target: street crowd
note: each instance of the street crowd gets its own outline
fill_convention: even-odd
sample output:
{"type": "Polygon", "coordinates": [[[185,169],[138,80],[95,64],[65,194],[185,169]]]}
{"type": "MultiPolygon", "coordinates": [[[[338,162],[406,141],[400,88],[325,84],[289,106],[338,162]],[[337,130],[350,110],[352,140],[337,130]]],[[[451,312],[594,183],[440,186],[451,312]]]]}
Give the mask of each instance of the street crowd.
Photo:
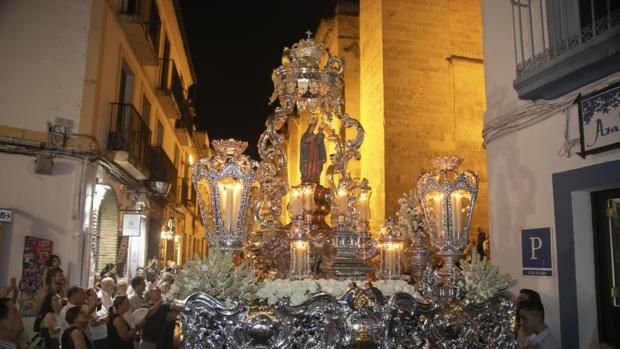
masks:
{"type": "Polygon", "coordinates": [[[0,294],[0,349],[10,348],[85,349],[158,349],[178,347],[178,328],[176,321],[179,309],[172,300],[170,289],[174,282],[177,269],[173,262],[169,262],[168,267],[161,270],[154,268],[152,263],[147,269],[140,267],[135,271],[135,275],[130,281],[117,277],[115,264],[107,264],[97,276],[92,288],[85,289],[80,286],[68,286],[60,264],[60,257],[51,255],[43,276],[43,286],[39,292],[33,311],[36,318],[32,327],[36,337],[25,340],[21,338],[24,331],[24,325],[19,310],[18,290],[14,283],[0,294]]]}

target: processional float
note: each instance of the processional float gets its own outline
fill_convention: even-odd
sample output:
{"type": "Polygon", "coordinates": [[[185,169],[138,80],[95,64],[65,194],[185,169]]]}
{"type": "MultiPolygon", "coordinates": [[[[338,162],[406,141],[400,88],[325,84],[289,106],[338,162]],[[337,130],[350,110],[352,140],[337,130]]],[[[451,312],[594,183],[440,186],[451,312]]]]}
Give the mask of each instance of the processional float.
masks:
{"type": "Polygon", "coordinates": [[[480,261],[467,268],[457,265],[465,247],[478,187],[478,177],[470,171],[459,172],[460,159],[452,156],[433,159],[434,169],[418,177],[417,188],[402,199],[398,221],[389,219],[374,238],[369,224],[371,188],[367,179],[354,178],[347,169],[350,160],[360,160],[360,148],[365,137],[361,123],[344,112],[343,87],[343,59],[327,55],[323,45],[314,41],[310,35],[284,51],[282,65],[273,71],[274,92],[272,100],[280,103],[268,120],[258,145],[261,162],[253,161],[244,153],[247,143],[234,140],[213,140],[214,156],[198,160],[193,169],[193,179],[210,249],[233,254],[235,259],[248,261],[264,282],[262,292],[269,301],[257,296],[255,301],[218,299],[208,293],[196,292],[185,299],[183,312],[180,316],[183,348],[342,348],[365,347],[388,348],[512,348],[516,345],[514,332],[515,304],[505,282],[485,295],[475,285],[490,280],[476,280],[475,265],[489,267],[480,261]],[[292,120],[299,121],[305,129],[299,144],[299,183],[289,184],[285,127],[292,120]],[[411,285],[401,279],[405,256],[409,263],[411,285]],[[300,298],[298,290],[304,287],[310,287],[300,298]],[[290,223],[284,224],[284,211],[289,215],[290,223]],[[441,266],[430,262],[433,255],[441,266]]]}

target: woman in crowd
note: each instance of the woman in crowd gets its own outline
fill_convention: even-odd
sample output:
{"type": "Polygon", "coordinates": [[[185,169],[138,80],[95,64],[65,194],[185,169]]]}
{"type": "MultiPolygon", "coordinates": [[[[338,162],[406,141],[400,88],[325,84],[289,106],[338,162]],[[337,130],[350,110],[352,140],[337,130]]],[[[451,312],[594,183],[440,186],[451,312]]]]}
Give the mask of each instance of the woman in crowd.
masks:
{"type": "Polygon", "coordinates": [[[109,277],[115,280],[116,280],[116,267],[114,264],[110,263],[109,263],[105,265],[100,274],[101,279],[103,279],[107,277],[109,277]]]}
{"type": "Polygon", "coordinates": [[[102,302],[99,297],[97,291],[93,288],[87,289],[87,293],[86,305],[88,306],[90,312],[90,316],[87,333],[89,338],[93,343],[96,349],[107,349],[107,323],[108,317],[107,310],[102,306],[102,302]]]}
{"type": "Polygon", "coordinates": [[[118,349],[134,349],[134,336],[137,330],[137,327],[131,328],[123,317],[130,309],[130,305],[127,296],[117,296],[113,302],[113,306],[109,308],[108,333],[108,342],[109,348],[118,349]]]}
{"type": "Polygon", "coordinates": [[[89,308],[86,306],[76,306],[68,309],[66,312],[65,320],[70,326],[62,333],[61,340],[62,349],[94,349],[92,344],[88,339],[85,331],[89,322],[89,308]]]}
{"type": "Polygon", "coordinates": [[[41,334],[45,341],[47,349],[55,349],[59,348],[60,340],[60,327],[61,319],[60,312],[62,307],[61,304],[61,296],[57,293],[48,293],[43,301],[43,304],[41,310],[41,334]]]}
{"type": "Polygon", "coordinates": [[[128,283],[126,279],[120,279],[117,281],[116,288],[116,296],[127,296],[128,290],[128,283]]]}

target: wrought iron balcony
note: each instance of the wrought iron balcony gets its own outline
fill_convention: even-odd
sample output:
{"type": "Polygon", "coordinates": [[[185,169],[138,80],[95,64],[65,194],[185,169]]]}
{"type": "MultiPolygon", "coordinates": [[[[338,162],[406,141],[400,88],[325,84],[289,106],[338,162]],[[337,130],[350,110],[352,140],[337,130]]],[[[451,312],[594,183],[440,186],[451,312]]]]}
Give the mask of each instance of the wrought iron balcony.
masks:
{"type": "Polygon", "coordinates": [[[173,182],[176,181],[177,176],[177,170],[172,162],[163,149],[159,146],[153,146],[151,151],[152,153],[150,169],[150,176],[148,181],[148,185],[151,190],[160,196],[170,195],[171,189],[174,185],[173,182]]]}
{"type": "Polygon", "coordinates": [[[158,62],[158,56],[161,31],[161,22],[157,2],[153,0],[123,0],[121,6],[120,13],[121,25],[126,33],[127,38],[141,64],[146,65],[156,65],[158,62]]]}
{"type": "Polygon", "coordinates": [[[167,117],[176,119],[180,118],[182,113],[182,107],[185,102],[185,95],[183,85],[175,64],[172,59],[160,59],[159,68],[159,74],[158,95],[159,97],[167,117]]]}
{"type": "Polygon", "coordinates": [[[514,38],[514,48],[516,67],[516,78],[513,84],[520,98],[530,100],[555,98],[620,70],[620,2],[611,0],[511,0],[514,38]]]}
{"type": "Polygon", "coordinates": [[[111,103],[111,111],[110,128],[107,146],[109,156],[124,169],[138,180],[143,180],[149,177],[150,172],[151,150],[150,144],[151,132],[147,123],[132,104],[124,103],[111,103]]]}

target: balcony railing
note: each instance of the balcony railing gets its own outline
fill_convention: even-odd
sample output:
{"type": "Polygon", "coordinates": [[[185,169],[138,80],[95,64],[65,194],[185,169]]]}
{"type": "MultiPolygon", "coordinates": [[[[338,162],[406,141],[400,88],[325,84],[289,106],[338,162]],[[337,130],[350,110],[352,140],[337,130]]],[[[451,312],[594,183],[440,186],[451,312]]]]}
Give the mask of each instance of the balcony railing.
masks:
{"type": "Polygon", "coordinates": [[[108,150],[127,152],[127,161],[139,170],[143,174],[148,177],[151,158],[151,148],[150,146],[151,132],[148,125],[132,104],[124,103],[111,103],[111,120],[107,146],[108,150]]]}
{"type": "Polygon", "coordinates": [[[152,0],[123,0],[121,10],[121,14],[126,15],[130,20],[123,24],[129,32],[128,37],[134,48],[139,59],[150,65],[157,64],[157,55],[159,51],[159,46],[161,31],[161,21],[156,1],[152,0]],[[139,25],[142,27],[143,35],[139,35],[133,27],[139,25]],[[148,40],[148,46],[142,42],[148,40]]]}
{"type": "Polygon", "coordinates": [[[620,2],[611,0],[511,0],[514,38],[514,51],[516,66],[516,74],[515,87],[523,99],[554,98],[598,79],[615,71],[618,64],[600,67],[609,61],[617,61],[620,29],[620,2]]]}
{"type": "Polygon", "coordinates": [[[177,171],[174,165],[165,152],[160,146],[154,146],[152,149],[152,158],[150,168],[149,187],[158,194],[163,195],[170,195],[171,189],[173,186],[173,182],[176,181],[177,175],[177,171]]]}

